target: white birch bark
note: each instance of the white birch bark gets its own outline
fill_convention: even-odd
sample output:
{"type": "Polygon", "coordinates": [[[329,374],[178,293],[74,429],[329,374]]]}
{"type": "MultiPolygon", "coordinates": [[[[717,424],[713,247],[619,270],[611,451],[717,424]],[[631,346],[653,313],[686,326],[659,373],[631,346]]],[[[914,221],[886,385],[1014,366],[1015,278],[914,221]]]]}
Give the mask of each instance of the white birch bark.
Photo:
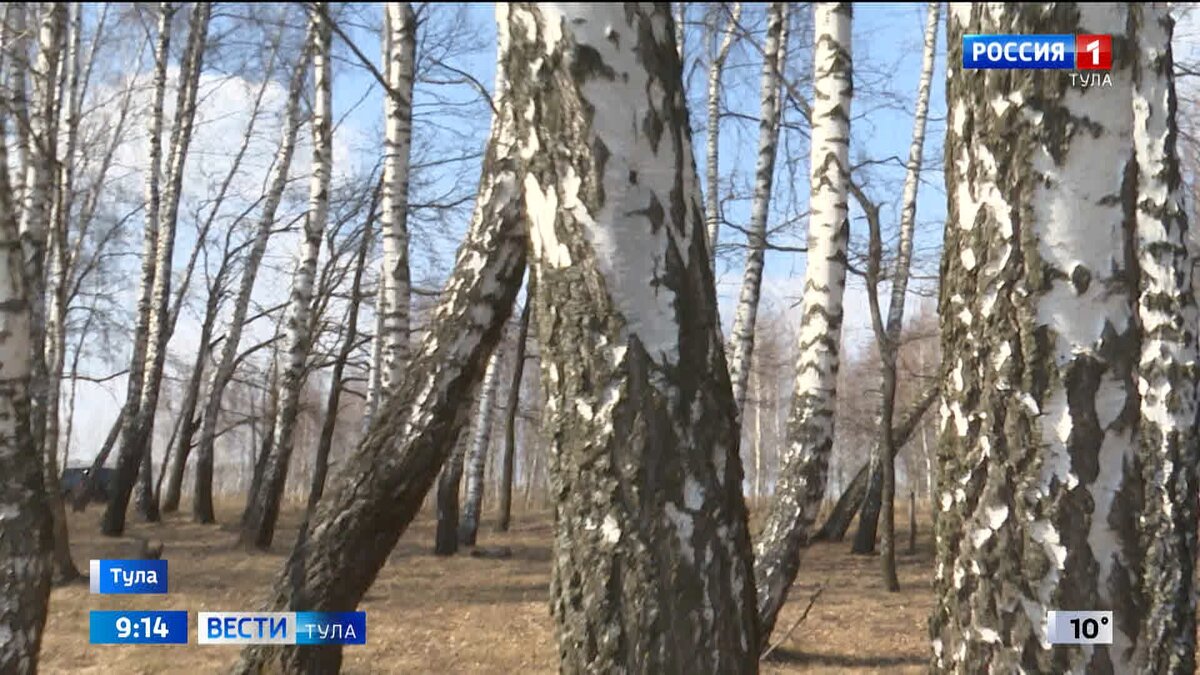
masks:
{"type": "Polygon", "coordinates": [[[752,358],[766,247],[767,225],[773,182],[782,107],[780,103],[780,86],[787,52],[788,32],[788,9],[786,3],[774,2],[769,5],[767,31],[761,75],[759,140],[748,236],[747,253],[740,295],[728,348],[730,353],[729,366],[736,411],[741,415],[744,405],[752,358]]]}
{"type": "Polygon", "coordinates": [[[209,379],[197,449],[193,511],[193,518],[196,522],[207,523],[215,522],[212,499],[212,483],[214,464],[214,447],[223,393],[232,375],[255,283],[287,184],[302,118],[300,106],[307,73],[312,41],[311,31],[306,41],[306,48],[297,61],[290,82],[284,116],[283,135],[273,163],[274,168],[259,217],[254,239],[247,254],[226,335],[209,379]]]}
{"type": "Polygon", "coordinates": [[[722,76],[725,63],[735,38],[735,29],[740,19],[743,4],[734,1],[729,17],[723,25],[722,36],[719,48],[708,70],[707,91],[706,174],[706,202],[707,236],[710,249],[711,264],[715,267],[716,250],[718,243],[721,218],[720,199],[719,147],[720,127],[720,106],[722,91],[722,76]]]}
{"type": "Polygon", "coordinates": [[[818,3],[814,10],[815,39],[813,101],[811,113],[810,210],[807,261],[793,400],[789,412],[783,459],[770,512],[756,548],[755,567],[762,646],[766,644],[798,569],[798,552],[816,516],[826,485],[829,455],[833,444],[835,403],[845,281],[848,226],[849,143],[851,92],[851,7],[849,3],[818,3]]]}
{"type": "Polygon", "coordinates": [[[1143,35],[1145,11],[1134,5],[1055,3],[1035,17],[1013,6],[952,5],[948,25],[947,222],[940,307],[944,388],[938,460],[936,602],[930,624],[934,671],[1192,672],[1196,621],[1192,586],[1160,561],[1195,555],[1195,374],[1195,333],[1177,328],[1196,323],[1194,299],[1186,291],[1195,254],[1187,249],[1171,133],[1170,67],[1160,25],[1143,35]],[[1024,78],[1003,82],[961,70],[961,40],[964,33],[1031,33],[1111,33],[1144,47],[1114,51],[1110,86],[1073,89],[1068,78],[1024,78]],[[1065,607],[1103,608],[1113,611],[1112,645],[1046,647],[1046,611],[1065,607]],[[1165,401],[1161,396],[1166,379],[1177,389],[1165,401]]]}
{"type": "Polygon", "coordinates": [[[387,2],[385,6],[385,32],[388,51],[385,72],[390,91],[385,94],[385,146],[381,225],[383,244],[383,362],[381,385],[384,397],[393,391],[409,358],[410,274],[409,270],[407,218],[409,173],[412,127],[412,110],[416,49],[416,16],[410,3],[387,2]]]}
{"type": "Polygon", "coordinates": [[[273,538],[293,447],[293,438],[307,361],[313,337],[310,317],[316,270],[328,217],[330,184],[332,165],[332,110],[331,29],[327,3],[319,3],[311,12],[313,44],[312,55],[314,83],[312,166],[309,188],[309,202],[298,261],[289,298],[287,332],[287,357],[280,375],[280,399],[272,444],[259,491],[247,508],[247,517],[241,533],[241,543],[264,549],[269,547],[273,538]]]}
{"type": "MultiPolygon", "coordinates": [[[[7,145],[7,105],[0,106],[0,512],[7,515],[0,519],[0,673],[35,674],[48,607],[52,569],[52,523],[43,482],[43,465],[30,428],[30,384],[33,349],[29,303],[25,285],[25,267],[19,235],[17,209],[10,181],[7,145]]],[[[0,30],[0,65],[11,42],[9,32],[0,30]]],[[[14,14],[12,4],[4,10],[6,18],[14,14]]],[[[20,64],[10,64],[10,72],[20,64]]]]}
{"type": "Polygon", "coordinates": [[[383,319],[384,287],[383,274],[381,273],[377,282],[377,289],[375,303],[374,338],[373,336],[368,376],[366,398],[364,405],[364,414],[361,428],[364,435],[371,426],[373,422],[378,409],[382,386],[383,348],[383,319]]]}
{"type": "Polygon", "coordinates": [[[1198,356],[1197,349],[1197,306],[1193,288],[1197,255],[1196,229],[1188,221],[1177,144],[1179,134],[1171,43],[1173,22],[1163,2],[1129,6],[1136,33],[1133,79],[1133,141],[1137,175],[1136,247],[1140,277],[1137,316],[1143,336],[1139,364],[1140,422],[1139,426],[1144,508],[1138,520],[1147,549],[1142,559],[1143,618],[1137,633],[1138,650],[1135,661],[1140,672],[1194,672],[1196,668],[1196,586],[1193,563],[1197,557],[1198,438],[1196,429],[1198,356]]]}
{"type": "Polygon", "coordinates": [[[511,44],[510,68],[523,76],[514,93],[520,155],[529,165],[523,184],[530,225],[530,256],[536,283],[535,301],[556,514],[552,593],[561,670],[565,672],[643,672],[738,673],[758,670],[753,583],[736,420],[717,324],[715,293],[679,64],[667,3],[631,5],[497,4],[501,44],[511,44]]]}
{"type": "Polygon", "coordinates": [[[486,461],[490,444],[493,411],[499,380],[498,372],[502,349],[496,349],[489,360],[482,384],[470,442],[465,458],[466,491],[461,523],[459,529],[459,542],[467,546],[474,546],[479,525],[483,495],[486,461]]]}

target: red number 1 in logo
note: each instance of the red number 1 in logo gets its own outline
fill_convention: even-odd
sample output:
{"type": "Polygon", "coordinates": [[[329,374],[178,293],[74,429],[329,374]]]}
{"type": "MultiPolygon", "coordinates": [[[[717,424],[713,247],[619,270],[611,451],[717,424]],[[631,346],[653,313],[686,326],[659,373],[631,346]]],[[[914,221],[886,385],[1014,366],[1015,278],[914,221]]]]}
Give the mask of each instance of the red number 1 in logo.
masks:
{"type": "Polygon", "coordinates": [[[1076,35],[1075,56],[1077,70],[1110,70],[1112,66],[1112,40],[1111,35],[1076,35]]]}

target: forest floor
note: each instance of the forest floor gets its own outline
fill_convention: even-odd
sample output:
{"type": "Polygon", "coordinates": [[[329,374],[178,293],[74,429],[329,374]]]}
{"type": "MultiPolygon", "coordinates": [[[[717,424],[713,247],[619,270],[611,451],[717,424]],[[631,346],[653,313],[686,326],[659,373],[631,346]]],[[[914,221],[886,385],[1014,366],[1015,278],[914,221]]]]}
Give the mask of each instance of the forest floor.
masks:
{"type": "MultiPolygon", "coordinates": [[[[474,558],[464,554],[446,559],[431,555],[434,521],[425,513],[407,531],[359,609],[368,612],[367,645],[345,648],[344,673],[556,673],[556,654],[547,602],[552,540],[549,514],[517,514],[509,534],[492,533],[488,519],[480,532],[480,546],[510,546],[513,558],[502,560],[474,558]]],[[[170,573],[167,596],[93,596],[85,583],[54,589],[42,655],[42,673],[224,673],[237,657],[239,647],[196,645],[196,611],[250,611],[258,609],[296,535],[298,513],[286,514],[277,534],[275,550],[268,554],[248,554],[233,545],[237,511],[218,513],[223,526],[199,526],[180,514],[160,524],[145,524],[132,517],[127,539],[113,539],[98,535],[100,507],[93,507],[83,514],[69,514],[75,563],[86,573],[89,559],[129,557],[136,549],[134,536],[163,540],[170,573]],[[188,646],[113,646],[88,644],[88,611],[94,609],[185,609],[190,612],[188,646]]],[[[929,530],[923,530],[916,553],[897,556],[901,593],[883,593],[877,557],[850,556],[847,543],[818,544],[805,551],[799,579],[777,625],[776,641],[796,622],[819,584],[825,587],[808,615],[763,664],[764,673],[925,672],[928,648],[926,621],[931,605],[932,550],[929,530]]],[[[896,538],[904,549],[908,533],[899,528],[896,538]]]]}

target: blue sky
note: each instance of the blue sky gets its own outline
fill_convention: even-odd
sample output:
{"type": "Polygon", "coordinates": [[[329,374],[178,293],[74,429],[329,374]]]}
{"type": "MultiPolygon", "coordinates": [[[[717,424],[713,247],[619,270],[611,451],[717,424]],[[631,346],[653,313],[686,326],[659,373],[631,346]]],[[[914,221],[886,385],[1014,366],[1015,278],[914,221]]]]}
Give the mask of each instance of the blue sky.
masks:
{"type": "MultiPolygon", "coordinates": [[[[437,288],[448,271],[467,222],[478,177],[478,155],[486,139],[490,110],[472,79],[491,91],[495,64],[494,5],[488,4],[445,5],[422,5],[421,60],[426,80],[418,84],[415,100],[414,165],[413,203],[451,202],[457,205],[448,211],[418,208],[411,217],[414,278],[419,287],[437,288]]],[[[855,4],[854,53],[856,73],[851,152],[853,162],[907,157],[920,59],[925,4],[855,4]]],[[[335,180],[361,180],[378,165],[382,143],[382,93],[373,76],[341,39],[335,36],[334,110],[335,116],[335,180]]],[[[721,150],[722,190],[738,193],[725,209],[726,218],[744,226],[748,220],[749,188],[756,153],[761,55],[754,47],[742,43],[732,51],[725,74],[725,107],[735,115],[722,123],[721,150]]],[[[189,166],[188,192],[202,198],[225,169],[248,116],[246,107],[258,83],[214,77],[203,99],[189,166]]],[[[781,139],[771,223],[796,221],[772,241],[789,246],[803,245],[808,188],[806,132],[793,109],[781,139]]],[[[938,57],[925,156],[938,162],[924,173],[918,212],[918,251],[924,253],[925,269],[935,269],[944,205],[940,172],[943,60],[938,57]]],[[[124,391],[123,376],[102,385],[80,384],[75,462],[94,454],[93,430],[108,428],[124,391]]],[[[686,64],[697,161],[702,163],[706,131],[703,116],[704,79],[707,62],[700,5],[689,7],[686,64]]],[[[803,283],[804,254],[769,252],[762,299],[767,311],[784,311],[798,300],[803,283]]],[[[276,112],[283,100],[281,87],[267,96],[274,106],[246,162],[249,173],[236,183],[244,200],[260,190],[278,138],[276,112]]],[[[265,306],[286,298],[296,238],[276,236],[255,293],[256,302],[265,306]]],[[[343,5],[339,23],[361,52],[378,67],[380,4],[343,5]]],[[[900,162],[880,164],[856,176],[883,205],[885,236],[894,230],[903,170],[900,162]]],[[[727,245],[717,266],[722,318],[728,328],[740,282],[743,251],[727,245]]],[[[807,96],[811,37],[797,4],[787,71],[807,96]]],[[[843,339],[853,347],[871,338],[861,281],[851,279],[843,339]]],[[[144,127],[139,123],[130,145],[119,154],[129,199],[138,199],[144,153],[144,127]]],[[[293,172],[292,196],[278,219],[286,223],[304,209],[309,133],[303,129],[293,172]]],[[[193,310],[184,313],[170,347],[181,363],[191,363],[200,319],[193,310]]],[[[87,371],[96,376],[123,369],[128,348],[114,343],[111,363],[92,362],[87,371]]],[[[189,222],[180,231],[176,249],[176,269],[182,268],[196,238],[189,222]]],[[[747,5],[741,22],[761,39],[765,4],[747,5]]],[[[269,336],[269,321],[247,330],[246,345],[269,336]]],[[[862,242],[866,230],[856,208],[852,211],[854,240],[862,242]]],[[[739,244],[743,236],[728,228],[722,231],[722,244],[739,244]]],[[[118,73],[134,70],[126,57],[108,64],[118,73]]],[[[235,200],[227,206],[231,218],[246,203],[235,200]]],[[[193,309],[203,305],[198,293],[190,300],[193,309]]],[[[140,236],[130,241],[131,252],[140,249],[140,236]]]]}

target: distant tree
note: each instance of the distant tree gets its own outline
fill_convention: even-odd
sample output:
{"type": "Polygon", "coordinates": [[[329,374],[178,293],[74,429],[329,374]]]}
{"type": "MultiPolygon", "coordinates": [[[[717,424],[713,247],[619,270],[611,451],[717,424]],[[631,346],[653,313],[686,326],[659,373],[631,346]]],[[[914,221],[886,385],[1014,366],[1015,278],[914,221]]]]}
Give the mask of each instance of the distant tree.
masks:
{"type": "Polygon", "coordinates": [[[316,3],[311,11],[313,49],[311,53],[314,76],[312,167],[309,190],[309,206],[305,219],[299,259],[294,274],[288,305],[287,340],[287,359],[280,373],[280,396],[273,438],[258,490],[248,503],[239,541],[244,545],[267,550],[273,539],[294,444],[294,435],[300,396],[307,370],[306,364],[314,337],[310,317],[316,269],[328,218],[332,164],[332,72],[330,44],[332,35],[327,3],[316,3]]]}

